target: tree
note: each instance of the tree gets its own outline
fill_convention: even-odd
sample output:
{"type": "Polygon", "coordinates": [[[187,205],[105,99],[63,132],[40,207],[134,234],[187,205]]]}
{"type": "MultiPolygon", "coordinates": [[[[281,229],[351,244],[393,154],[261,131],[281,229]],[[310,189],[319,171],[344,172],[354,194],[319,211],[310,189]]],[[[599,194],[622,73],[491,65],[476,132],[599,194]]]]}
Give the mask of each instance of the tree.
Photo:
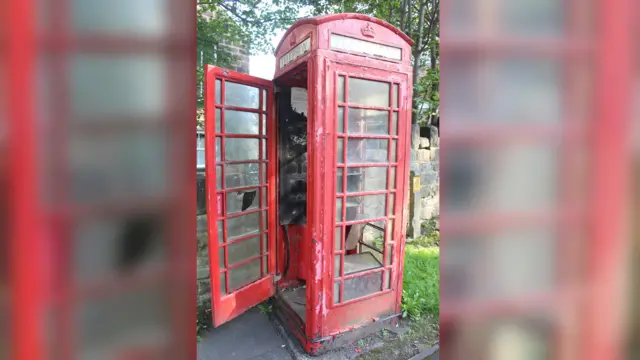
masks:
{"type": "Polygon", "coordinates": [[[413,109],[412,118],[412,123],[424,122],[431,123],[437,121],[439,104],[439,18],[440,0],[395,0],[389,1],[379,0],[307,0],[307,4],[313,7],[313,11],[316,15],[332,13],[349,12],[362,13],[382,19],[392,24],[411,37],[416,42],[412,48],[413,68],[413,80],[414,88],[412,105],[413,109]],[[425,108],[430,109],[425,112],[425,108]]]}
{"type": "Polygon", "coordinates": [[[245,48],[252,54],[274,52],[271,37],[276,30],[286,28],[296,21],[299,10],[304,5],[302,1],[290,0],[274,0],[270,1],[252,0],[218,0],[197,2],[197,45],[198,57],[197,62],[198,96],[198,103],[203,104],[203,87],[204,65],[209,64],[224,67],[230,67],[237,58],[226,45],[235,45],[245,48]]]}

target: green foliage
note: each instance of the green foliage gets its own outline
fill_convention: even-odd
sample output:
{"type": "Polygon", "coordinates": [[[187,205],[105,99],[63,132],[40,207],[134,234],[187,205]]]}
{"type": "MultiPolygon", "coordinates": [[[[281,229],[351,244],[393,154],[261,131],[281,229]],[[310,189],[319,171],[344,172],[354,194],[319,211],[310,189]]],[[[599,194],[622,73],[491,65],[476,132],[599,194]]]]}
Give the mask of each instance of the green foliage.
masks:
{"type": "Polygon", "coordinates": [[[403,316],[408,317],[413,320],[418,320],[427,316],[438,317],[439,313],[439,248],[435,247],[424,248],[420,246],[410,245],[406,247],[403,280],[403,287],[402,306],[403,316]]]}
{"type": "Polygon", "coordinates": [[[210,299],[202,302],[200,301],[198,302],[197,307],[196,328],[198,341],[200,341],[200,336],[201,338],[202,333],[208,330],[210,324],[212,324],[211,310],[212,308],[210,299]]]}
{"type": "Polygon", "coordinates": [[[261,313],[266,314],[268,314],[272,312],[273,310],[273,306],[267,302],[263,302],[258,305],[258,307],[261,313]]]}

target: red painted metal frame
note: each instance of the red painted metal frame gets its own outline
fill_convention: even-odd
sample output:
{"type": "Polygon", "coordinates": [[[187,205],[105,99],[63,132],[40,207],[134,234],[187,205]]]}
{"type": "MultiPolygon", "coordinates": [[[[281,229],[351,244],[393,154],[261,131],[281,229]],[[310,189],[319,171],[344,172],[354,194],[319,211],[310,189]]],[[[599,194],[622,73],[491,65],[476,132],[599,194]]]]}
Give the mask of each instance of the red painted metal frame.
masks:
{"type": "MultiPolygon", "coordinates": [[[[446,67],[457,57],[487,55],[498,58],[514,55],[539,58],[555,58],[560,60],[565,75],[562,80],[564,109],[560,125],[493,126],[480,122],[462,122],[448,117],[444,109],[442,115],[448,120],[442,134],[440,159],[441,169],[447,166],[449,150],[464,145],[476,150],[482,146],[499,146],[514,142],[553,143],[564,140],[560,148],[559,209],[549,209],[545,212],[510,214],[454,214],[448,211],[445,201],[441,206],[441,225],[447,234],[481,234],[521,225],[557,228],[558,288],[553,292],[487,302],[441,300],[442,358],[453,357],[452,351],[461,345],[450,341],[449,333],[474,321],[493,321],[497,318],[527,316],[537,313],[547,313],[556,318],[549,343],[553,358],[623,359],[625,347],[621,316],[625,308],[623,294],[626,211],[626,196],[628,189],[629,152],[625,146],[630,123],[630,101],[632,72],[632,2],[628,0],[598,0],[587,3],[570,0],[564,4],[566,27],[564,37],[533,40],[500,35],[480,38],[473,34],[452,37],[444,27],[441,45],[441,66],[446,67]],[[593,59],[596,66],[587,72],[597,75],[586,84],[596,91],[588,97],[597,106],[591,113],[578,92],[582,90],[576,83],[587,74],[576,69],[587,64],[593,59]],[[597,26],[593,27],[597,36],[585,30],[583,9],[595,5],[597,26]],[[576,246],[587,249],[586,274],[575,274],[579,259],[574,254],[576,246]],[[589,152],[591,171],[579,173],[576,167],[580,154],[589,152]],[[590,196],[586,203],[587,192],[576,186],[576,182],[586,182],[588,176],[594,180],[588,183],[590,196]],[[574,244],[577,236],[584,243],[574,244]],[[590,212],[584,211],[585,206],[589,206],[590,212]],[[456,123],[465,127],[455,127],[456,123]]],[[[451,20],[449,4],[443,3],[441,12],[444,25],[451,20]]],[[[443,109],[451,108],[454,98],[442,97],[443,109]]],[[[443,176],[440,189],[447,189],[447,179],[443,176]]],[[[442,81],[441,90],[446,93],[447,81],[442,81]]],[[[443,252],[447,247],[447,237],[443,237],[443,252]]],[[[462,356],[484,356],[476,352],[462,356]]]]}
{"type": "MultiPolygon", "coordinates": [[[[173,187],[163,200],[137,201],[134,205],[125,199],[91,206],[70,202],[68,151],[70,103],[70,66],[73,56],[97,51],[103,56],[150,52],[163,56],[166,61],[178,61],[195,47],[195,34],[179,31],[174,18],[168,23],[174,33],[182,35],[170,41],[162,37],[140,39],[125,36],[115,39],[95,34],[76,34],[70,25],[70,3],[65,0],[53,1],[51,13],[45,11],[43,17],[49,17],[48,27],[37,22],[36,7],[31,0],[9,2],[11,16],[9,77],[11,117],[9,158],[11,163],[12,205],[14,212],[12,227],[12,258],[15,262],[12,327],[13,337],[12,358],[27,359],[44,359],[49,355],[61,358],[76,358],[78,330],[76,318],[81,304],[91,299],[118,296],[135,287],[159,285],[165,288],[171,312],[171,343],[155,348],[144,348],[145,352],[165,355],[171,358],[195,358],[195,333],[191,319],[195,311],[195,284],[193,280],[195,243],[184,243],[184,234],[195,234],[195,172],[188,170],[195,165],[193,131],[196,127],[185,124],[184,113],[195,113],[195,107],[168,91],[161,126],[149,127],[149,131],[167,131],[171,146],[185,145],[187,150],[180,149],[170,154],[186,154],[188,160],[177,156],[169,156],[171,174],[167,174],[173,187]],[[96,218],[110,214],[120,215],[151,210],[167,216],[169,256],[164,265],[150,272],[121,279],[99,278],[85,284],[76,281],[71,259],[74,250],[71,239],[73,227],[81,219],[96,218]],[[36,132],[36,109],[40,106],[35,99],[39,85],[51,96],[52,109],[45,118],[52,123],[39,124],[40,130],[36,132]],[[36,60],[48,54],[50,83],[35,82],[36,60]],[[36,149],[42,145],[41,132],[49,139],[51,158],[38,161],[36,149]],[[43,198],[41,182],[51,182],[53,198],[47,204],[43,198]],[[38,166],[49,159],[54,171],[47,173],[38,166]]],[[[142,130],[133,118],[121,118],[104,127],[108,136],[125,133],[132,129],[142,130]]],[[[75,122],[73,132],[87,136],[95,134],[95,127],[75,122]]],[[[165,76],[171,81],[181,75],[179,83],[185,83],[184,73],[172,66],[165,76]]],[[[171,5],[171,14],[189,15],[188,7],[176,3],[171,5]]],[[[193,84],[187,94],[195,98],[195,73],[189,79],[193,84]]],[[[182,63],[195,62],[195,56],[187,55],[182,63]]]]}
{"type": "Polygon", "coordinates": [[[272,140],[275,133],[275,123],[273,119],[273,82],[213,66],[207,66],[205,80],[205,147],[206,175],[207,179],[216,179],[217,171],[222,169],[221,180],[223,189],[217,189],[216,181],[207,181],[207,203],[212,310],[213,326],[218,326],[232,319],[275,294],[274,276],[275,272],[276,205],[275,194],[275,170],[276,148],[272,140]],[[227,219],[259,213],[260,232],[239,237],[227,242],[227,234],[223,231],[224,242],[218,239],[218,220],[226,224],[227,219]],[[225,110],[231,110],[258,113],[259,129],[258,135],[230,134],[225,132],[224,122],[225,110]],[[258,88],[259,96],[258,110],[224,105],[226,81],[258,88]],[[226,165],[241,164],[258,163],[259,185],[228,189],[224,184],[226,165]],[[226,138],[237,139],[255,139],[259,141],[258,152],[258,160],[240,161],[225,161],[225,142],[226,138]],[[226,215],[226,197],[228,193],[245,189],[260,189],[258,197],[259,207],[255,209],[226,215]],[[259,237],[260,254],[231,265],[227,263],[227,247],[232,244],[249,240],[259,237]],[[233,289],[229,288],[228,271],[259,259],[261,278],[237,286],[233,289]],[[216,104],[216,81],[220,81],[220,104],[216,104]],[[219,249],[224,249],[224,269],[220,269],[219,249]],[[216,132],[216,114],[220,109],[220,133],[216,132]],[[220,291],[220,276],[225,276],[225,294],[220,291]],[[220,138],[220,160],[216,159],[217,153],[216,141],[220,138]],[[263,235],[267,237],[267,248],[264,249],[263,235]],[[267,274],[263,271],[267,260],[267,274]],[[263,214],[267,212],[267,224],[263,214]],[[267,196],[262,196],[262,192],[266,192],[267,196]],[[262,169],[266,166],[266,174],[262,169]]]}

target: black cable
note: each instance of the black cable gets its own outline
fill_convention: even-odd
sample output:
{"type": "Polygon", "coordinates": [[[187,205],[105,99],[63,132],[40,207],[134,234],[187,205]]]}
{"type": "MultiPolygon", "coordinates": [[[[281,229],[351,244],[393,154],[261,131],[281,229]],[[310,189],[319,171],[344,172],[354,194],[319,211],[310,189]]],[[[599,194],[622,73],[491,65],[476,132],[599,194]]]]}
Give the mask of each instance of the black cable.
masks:
{"type": "Polygon", "coordinates": [[[285,246],[286,260],[282,278],[284,279],[288,273],[289,269],[290,261],[290,238],[288,229],[288,225],[284,224],[286,225],[283,225],[284,229],[285,239],[285,246]]]}

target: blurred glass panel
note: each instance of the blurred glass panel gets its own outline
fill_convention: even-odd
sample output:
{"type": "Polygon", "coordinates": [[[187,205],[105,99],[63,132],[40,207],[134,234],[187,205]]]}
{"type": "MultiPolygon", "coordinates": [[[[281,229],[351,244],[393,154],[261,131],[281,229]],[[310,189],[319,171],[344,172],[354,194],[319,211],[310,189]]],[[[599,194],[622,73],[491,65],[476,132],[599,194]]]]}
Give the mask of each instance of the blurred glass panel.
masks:
{"type": "Polygon", "coordinates": [[[216,95],[215,98],[216,98],[215,102],[216,104],[220,104],[221,102],[221,81],[220,79],[216,79],[215,86],[215,91],[216,95]]]}
{"type": "Polygon", "coordinates": [[[332,270],[333,270],[334,278],[340,277],[341,275],[341,266],[342,256],[340,255],[335,255],[334,258],[334,266],[332,270]]]}
{"type": "Polygon", "coordinates": [[[267,109],[267,104],[269,100],[268,98],[267,100],[267,92],[264,88],[262,91],[262,111],[266,111],[267,109]]]}
{"type": "Polygon", "coordinates": [[[372,191],[387,190],[387,167],[354,167],[352,168],[348,168],[347,173],[347,192],[350,193],[372,191]]]}
{"type": "Polygon", "coordinates": [[[348,139],[347,162],[348,164],[359,163],[388,163],[388,140],[384,139],[352,139],[348,139]]]}
{"type": "Polygon", "coordinates": [[[168,178],[167,165],[168,153],[166,136],[160,132],[129,132],[112,136],[88,136],[80,137],[74,134],[71,138],[69,146],[70,176],[71,185],[70,190],[73,200],[82,203],[91,203],[105,201],[114,201],[118,199],[139,199],[143,197],[151,197],[164,196],[168,191],[168,178]]]}
{"type": "Polygon", "coordinates": [[[225,127],[225,133],[232,134],[244,134],[259,135],[259,113],[254,113],[241,111],[225,110],[225,117],[224,121],[225,127]]]}
{"type": "Polygon", "coordinates": [[[234,192],[227,192],[226,195],[227,200],[226,205],[226,210],[227,214],[231,214],[253,210],[259,208],[259,202],[258,189],[253,189],[249,190],[234,192]]]}
{"type": "Polygon", "coordinates": [[[225,188],[229,189],[233,188],[242,187],[255,186],[259,185],[259,173],[258,175],[259,164],[255,163],[247,163],[245,164],[239,164],[225,165],[225,188]]]}
{"type": "Polygon", "coordinates": [[[258,212],[250,214],[231,218],[227,220],[227,241],[231,241],[236,238],[247,235],[259,232],[260,228],[260,217],[259,219],[260,213],[258,212]]]}
{"type": "Polygon", "coordinates": [[[343,179],[344,168],[337,168],[336,171],[336,193],[340,194],[344,192],[344,181],[343,183],[344,177],[343,179]]]}
{"type": "Polygon", "coordinates": [[[390,134],[394,136],[398,135],[398,112],[393,112],[392,116],[391,129],[390,134]]]}
{"type": "Polygon", "coordinates": [[[394,215],[395,205],[395,194],[389,194],[389,198],[388,211],[387,215],[389,216],[393,216],[394,215]]]}
{"type": "Polygon", "coordinates": [[[220,244],[224,242],[223,229],[224,231],[224,224],[223,220],[219,220],[217,223],[217,229],[218,243],[220,243],[220,244]]]}
{"type": "Polygon", "coordinates": [[[221,110],[220,108],[216,108],[215,111],[215,133],[217,134],[221,133],[221,129],[222,117],[221,110]]]}
{"type": "Polygon", "coordinates": [[[336,203],[336,222],[342,222],[343,214],[343,198],[337,198],[336,203]]]}
{"type": "Polygon", "coordinates": [[[340,282],[334,282],[333,293],[333,303],[336,304],[340,303],[340,282]]]}
{"type": "Polygon", "coordinates": [[[334,251],[341,251],[342,249],[342,229],[344,229],[340,226],[339,226],[335,228],[334,243],[334,251]]]}
{"type": "Polygon", "coordinates": [[[110,218],[104,218],[80,222],[75,228],[73,236],[73,272],[76,277],[76,281],[82,283],[99,281],[112,277],[126,269],[134,274],[164,264],[167,257],[166,229],[163,225],[167,222],[160,217],[148,215],[150,216],[138,216],[110,218]]]}
{"type": "Polygon", "coordinates": [[[344,96],[344,90],[345,78],[344,76],[340,76],[338,77],[337,88],[337,94],[338,102],[343,102],[345,101],[344,96]]]}
{"type": "Polygon", "coordinates": [[[389,182],[390,180],[389,189],[395,189],[396,187],[396,167],[394,166],[393,165],[390,169],[390,175],[389,182]]]}
{"type": "Polygon", "coordinates": [[[229,267],[237,263],[250,258],[256,256],[260,255],[260,237],[256,237],[244,240],[228,245],[227,246],[228,261],[229,267]]]}
{"type": "MultiPolygon", "coordinates": [[[[72,100],[70,108],[72,121],[115,121],[114,117],[122,116],[152,122],[162,122],[166,103],[167,75],[168,71],[166,61],[159,55],[132,55],[122,56],[97,54],[79,54],[72,57],[70,73],[70,96],[72,100]]],[[[147,10],[153,13],[153,9],[147,10]]]]}
{"type": "Polygon", "coordinates": [[[227,81],[225,83],[225,106],[234,106],[255,109],[259,109],[259,89],[254,87],[227,81]]]}
{"type": "MultiPolygon", "coordinates": [[[[562,1],[554,0],[522,0],[518,1],[500,0],[501,23],[503,24],[502,31],[515,36],[528,36],[532,37],[555,36],[559,36],[563,34],[564,30],[564,20],[566,16],[565,7],[562,1]]],[[[587,6],[588,0],[583,6],[587,6]]]]}
{"type": "Polygon", "coordinates": [[[336,152],[337,162],[339,164],[343,164],[344,162],[344,139],[342,138],[338,138],[337,141],[337,148],[336,152]]]}
{"type": "Polygon", "coordinates": [[[344,107],[338,107],[337,122],[337,127],[336,132],[339,133],[344,133],[344,107]]]}
{"type": "Polygon", "coordinates": [[[393,84],[392,104],[393,109],[394,108],[398,108],[398,100],[399,94],[398,89],[399,91],[399,85],[397,84],[393,84]]]}
{"type": "Polygon", "coordinates": [[[78,331],[77,352],[77,359],[110,359],[117,358],[119,353],[132,347],[163,347],[171,341],[171,335],[173,327],[172,316],[173,312],[170,305],[171,293],[174,289],[167,289],[146,287],[136,288],[128,292],[118,294],[114,296],[88,301],[75,308],[76,313],[74,317],[78,331]]]}
{"type": "Polygon", "coordinates": [[[372,294],[373,294],[382,290],[382,279],[381,272],[377,272],[348,279],[344,281],[344,288],[343,301],[347,301],[372,294]]]}
{"type": "Polygon", "coordinates": [[[385,217],[386,194],[380,194],[378,195],[353,196],[347,197],[347,208],[346,221],[364,220],[385,217]]]}
{"type": "Polygon", "coordinates": [[[226,288],[227,290],[226,280],[226,276],[225,274],[221,274],[220,277],[220,292],[222,295],[227,294],[226,288]]]}
{"type": "Polygon", "coordinates": [[[387,111],[350,108],[348,110],[348,134],[368,134],[389,135],[389,112],[387,111]]]}
{"type": "Polygon", "coordinates": [[[527,227],[503,231],[484,236],[452,237],[447,239],[446,255],[440,258],[441,274],[441,299],[459,301],[484,301],[511,298],[520,298],[527,295],[539,294],[554,290],[557,283],[556,265],[558,261],[556,236],[554,228],[527,227]]]}
{"type": "Polygon", "coordinates": [[[229,275],[229,289],[236,289],[237,287],[245,285],[256,280],[260,279],[261,275],[261,262],[259,258],[255,260],[250,262],[239,266],[236,268],[229,270],[228,277],[229,275]]]}
{"type": "MultiPolygon", "coordinates": [[[[163,36],[169,32],[169,2],[165,0],[111,0],[107,1],[95,0],[71,0],[72,27],[80,34],[91,33],[99,33],[103,35],[140,36],[163,36]]],[[[170,24],[175,25],[176,21],[170,24]]]]}
{"type": "Polygon", "coordinates": [[[504,213],[530,211],[555,211],[557,206],[558,162],[559,153],[554,144],[528,145],[526,143],[484,148],[459,146],[451,149],[448,158],[448,166],[442,168],[441,179],[449,185],[441,189],[443,209],[453,212],[500,212],[504,213]]]}
{"type": "Polygon", "coordinates": [[[355,104],[369,106],[389,107],[389,98],[390,84],[386,82],[382,82],[355,78],[349,78],[348,88],[348,102],[351,104],[355,104]]]}
{"type": "Polygon", "coordinates": [[[225,160],[230,161],[258,160],[259,154],[259,139],[233,138],[225,138],[225,160]]]}
{"type": "Polygon", "coordinates": [[[223,269],[226,267],[225,262],[225,247],[219,247],[218,250],[218,255],[219,269],[223,269]]]}
{"type": "Polygon", "coordinates": [[[217,167],[216,165],[216,188],[218,189],[222,189],[222,166],[218,165],[217,167]]]}
{"type": "Polygon", "coordinates": [[[221,161],[222,148],[221,147],[221,137],[216,137],[215,141],[216,145],[215,152],[215,159],[217,162],[221,161]]]}

